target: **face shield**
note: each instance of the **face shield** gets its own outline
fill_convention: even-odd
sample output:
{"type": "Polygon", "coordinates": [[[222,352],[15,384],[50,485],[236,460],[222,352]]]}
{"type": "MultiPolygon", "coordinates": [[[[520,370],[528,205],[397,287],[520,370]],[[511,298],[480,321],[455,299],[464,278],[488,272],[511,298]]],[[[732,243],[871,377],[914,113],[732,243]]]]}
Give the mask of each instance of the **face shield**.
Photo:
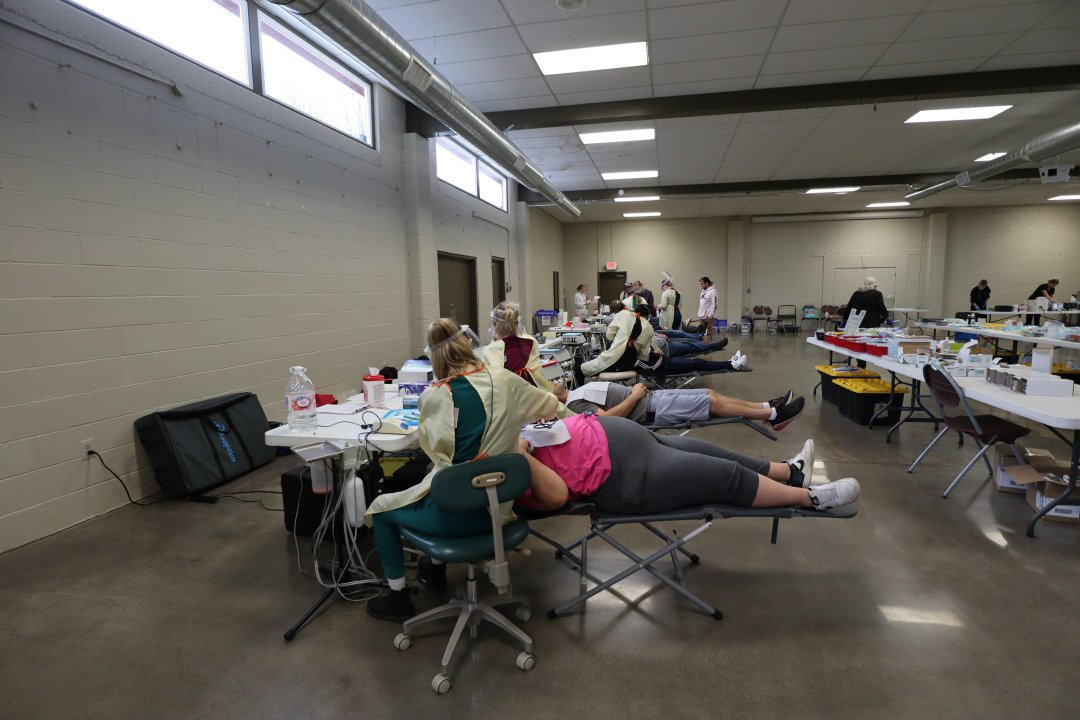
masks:
{"type": "Polygon", "coordinates": [[[468,340],[474,351],[480,350],[482,344],[478,336],[472,330],[469,325],[462,325],[458,331],[449,337],[434,344],[424,347],[424,354],[430,357],[432,350],[447,344],[464,335],[468,340]]]}

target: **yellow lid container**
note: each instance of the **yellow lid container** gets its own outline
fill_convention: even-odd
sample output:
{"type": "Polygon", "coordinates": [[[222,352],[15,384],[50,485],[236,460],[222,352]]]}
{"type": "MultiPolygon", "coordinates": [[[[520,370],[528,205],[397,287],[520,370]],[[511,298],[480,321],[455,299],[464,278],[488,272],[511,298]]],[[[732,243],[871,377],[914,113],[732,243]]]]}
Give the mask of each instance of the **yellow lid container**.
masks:
{"type": "MultiPolygon", "coordinates": [[[[891,385],[889,381],[878,379],[840,379],[832,381],[837,385],[857,394],[889,394],[891,385]]],[[[894,391],[898,394],[902,394],[908,392],[909,388],[899,384],[894,391]]]]}
{"type": "MultiPolygon", "coordinates": [[[[820,372],[828,376],[835,378],[880,378],[878,374],[869,370],[856,368],[852,371],[838,371],[834,366],[826,365],[819,365],[814,368],[820,372]]],[[[845,367],[853,367],[851,366],[842,366],[845,367]]]]}

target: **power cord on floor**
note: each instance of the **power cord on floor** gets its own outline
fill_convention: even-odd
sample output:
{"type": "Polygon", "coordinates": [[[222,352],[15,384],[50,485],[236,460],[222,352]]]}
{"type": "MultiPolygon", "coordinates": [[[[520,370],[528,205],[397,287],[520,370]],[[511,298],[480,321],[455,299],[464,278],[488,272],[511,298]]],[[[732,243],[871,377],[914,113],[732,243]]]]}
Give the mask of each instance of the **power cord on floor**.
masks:
{"type": "Polygon", "coordinates": [[[100,453],[89,448],[86,452],[87,456],[96,456],[102,465],[120,484],[123,488],[130,504],[136,505],[142,507],[148,507],[163,501],[168,498],[161,498],[149,503],[135,501],[132,497],[127,487],[118,474],[113,471],[106,463],[100,453]]]}

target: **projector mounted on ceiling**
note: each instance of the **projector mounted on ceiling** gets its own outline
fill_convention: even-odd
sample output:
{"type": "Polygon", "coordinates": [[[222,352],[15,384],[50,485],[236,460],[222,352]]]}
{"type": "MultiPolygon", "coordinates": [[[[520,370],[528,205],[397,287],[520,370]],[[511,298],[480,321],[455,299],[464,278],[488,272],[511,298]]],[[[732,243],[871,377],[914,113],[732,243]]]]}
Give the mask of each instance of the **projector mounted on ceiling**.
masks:
{"type": "Polygon", "coordinates": [[[1039,168],[1040,179],[1043,184],[1058,183],[1064,183],[1069,181],[1072,165],[1052,165],[1050,166],[1044,166],[1039,168]]]}

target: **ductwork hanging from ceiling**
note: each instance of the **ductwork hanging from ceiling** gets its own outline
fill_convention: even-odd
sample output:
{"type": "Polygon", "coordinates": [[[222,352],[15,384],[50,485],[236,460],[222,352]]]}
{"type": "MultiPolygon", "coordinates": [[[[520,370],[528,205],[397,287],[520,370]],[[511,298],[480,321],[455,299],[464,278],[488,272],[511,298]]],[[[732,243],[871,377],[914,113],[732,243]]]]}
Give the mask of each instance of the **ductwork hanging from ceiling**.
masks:
{"type": "Polygon", "coordinates": [[[361,0],[256,0],[261,5],[270,4],[283,7],[302,19],[395,86],[395,90],[439,120],[527,187],[541,193],[573,218],[582,212],[544,177],[543,173],[443,76],[421,57],[407,41],[398,34],[361,0]]]}
{"type": "Polygon", "coordinates": [[[965,187],[977,182],[985,180],[1029,162],[1040,162],[1071,151],[1080,147],[1080,121],[1034,138],[1019,149],[993,161],[982,163],[945,181],[908,193],[904,198],[910,203],[955,187],[965,187]]]}

